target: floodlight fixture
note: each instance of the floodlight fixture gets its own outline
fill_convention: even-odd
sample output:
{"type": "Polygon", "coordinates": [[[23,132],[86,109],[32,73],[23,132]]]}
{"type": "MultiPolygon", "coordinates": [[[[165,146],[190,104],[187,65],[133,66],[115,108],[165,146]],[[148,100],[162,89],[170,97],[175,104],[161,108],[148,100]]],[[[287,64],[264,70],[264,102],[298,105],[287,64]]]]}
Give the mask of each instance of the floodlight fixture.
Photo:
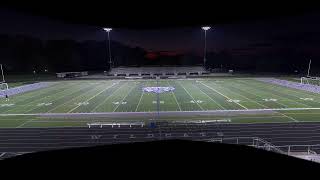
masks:
{"type": "Polygon", "coordinates": [[[111,28],[103,28],[104,31],[109,32],[113,29],[111,28]]]}
{"type": "Polygon", "coordinates": [[[212,27],[206,26],[202,27],[202,29],[206,31],[210,29],[212,27]]]}
{"type": "Polygon", "coordinates": [[[111,54],[110,39],[110,31],[113,29],[111,28],[103,28],[104,31],[107,32],[107,40],[106,38],[107,44],[106,42],[108,51],[109,59],[109,69],[110,71],[112,67],[111,54]]]}
{"type": "Polygon", "coordinates": [[[204,31],[204,37],[205,35],[204,40],[204,54],[203,65],[206,70],[206,58],[207,48],[206,35],[206,31],[212,28],[209,26],[203,26],[202,28],[204,31]]]}

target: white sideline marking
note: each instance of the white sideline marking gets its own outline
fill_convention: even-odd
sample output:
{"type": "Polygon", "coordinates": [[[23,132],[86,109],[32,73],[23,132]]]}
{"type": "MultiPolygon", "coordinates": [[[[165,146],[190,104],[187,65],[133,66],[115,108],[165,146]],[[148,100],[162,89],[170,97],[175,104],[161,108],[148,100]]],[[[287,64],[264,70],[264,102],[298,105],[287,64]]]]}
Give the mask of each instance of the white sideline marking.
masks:
{"type": "MultiPolygon", "coordinates": [[[[226,99],[231,100],[232,100],[232,99],[223,94],[211,87],[201,82],[200,81],[201,84],[212,90],[226,98],[226,99]]],[[[237,102],[233,102],[235,103],[247,110],[249,109],[239,103],[237,102]]]]}
{"type": "MultiPolygon", "coordinates": [[[[159,113],[178,113],[176,114],[183,113],[201,113],[208,112],[206,113],[224,112],[254,112],[273,111],[291,111],[310,110],[320,110],[320,108],[275,108],[271,109],[246,109],[226,110],[216,110],[196,111],[163,111],[159,113]]],[[[0,117],[11,116],[47,116],[62,115],[71,116],[76,115],[74,116],[81,115],[105,115],[124,114],[138,114],[153,113],[157,113],[157,111],[152,111],[148,112],[101,112],[81,113],[38,113],[22,114],[16,113],[18,114],[0,114],[0,117]]]]}

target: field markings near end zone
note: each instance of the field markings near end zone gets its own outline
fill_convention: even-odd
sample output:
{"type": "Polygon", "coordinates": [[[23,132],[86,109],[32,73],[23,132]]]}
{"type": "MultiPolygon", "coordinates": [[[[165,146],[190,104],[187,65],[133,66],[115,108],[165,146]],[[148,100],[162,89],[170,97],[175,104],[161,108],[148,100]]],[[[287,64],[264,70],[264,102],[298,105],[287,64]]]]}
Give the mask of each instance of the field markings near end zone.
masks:
{"type": "Polygon", "coordinates": [[[132,91],[136,86],[137,85],[133,86],[127,94],[119,103],[113,111],[114,113],[116,111],[121,104],[127,97],[132,91]]]}
{"type": "MultiPolygon", "coordinates": [[[[252,102],[256,104],[257,104],[266,108],[271,108],[260,103],[259,102],[245,96],[241,94],[231,90],[232,89],[228,88],[229,91],[246,99],[250,101],[248,102],[252,102]]],[[[246,93],[250,94],[252,93],[248,92],[246,93]]]]}
{"type": "MultiPolygon", "coordinates": [[[[52,103],[56,102],[56,101],[61,99],[62,98],[71,94],[75,92],[72,92],[65,95],[62,95],[62,97],[58,98],[57,98],[51,101],[52,103]]],[[[39,108],[42,108],[37,106],[36,107],[29,110],[24,113],[26,113],[30,112],[39,108]]],[[[67,91],[70,91],[70,89],[66,89],[64,90],[54,94],[54,96],[55,96],[60,93],[67,91]]],[[[75,86],[79,86],[82,84],[77,84],[79,85],[75,85],[75,86]]],[[[50,95],[51,97],[53,96],[51,95],[50,95]]],[[[83,89],[85,89],[84,87],[83,89]]]]}
{"type": "Polygon", "coordinates": [[[200,109],[204,111],[204,110],[200,105],[193,97],[194,96],[190,96],[192,95],[186,90],[182,84],[178,81],[178,83],[187,93],[193,100],[195,103],[196,101],[196,103],[200,108],[200,109]]]}
{"type": "MultiPolygon", "coordinates": [[[[175,95],[173,91],[171,91],[172,94],[178,106],[180,111],[182,111],[182,110],[179,103],[178,102],[175,95]]],[[[169,87],[170,85],[168,81],[166,81],[168,85],[169,87]]]]}
{"type": "MultiPolygon", "coordinates": [[[[50,95],[44,96],[39,99],[32,100],[29,102],[22,105],[24,106],[30,106],[27,104],[30,104],[40,100],[56,94],[61,93],[62,92],[60,91],[57,92],[50,95]]],[[[24,101],[27,99],[31,99],[39,95],[39,94],[32,96],[28,98],[22,100],[12,101],[13,102],[17,105],[19,102],[24,101]]],[[[51,89],[52,87],[52,86],[48,88],[50,89],[43,89],[46,91],[41,93],[41,94],[45,94],[51,91],[55,91],[55,89],[51,89]]],[[[2,112],[2,113],[9,112],[13,110],[15,110],[15,108],[13,109],[9,109],[2,112]]],[[[72,86],[70,85],[64,85],[60,87],[61,89],[65,88],[69,86],[72,86]]],[[[62,91],[68,90],[66,89],[62,91]]],[[[27,110],[26,112],[28,112],[27,110]]]]}
{"type": "MultiPolygon", "coordinates": [[[[285,91],[290,91],[297,94],[297,93],[300,94],[300,93],[303,94],[302,92],[294,91],[296,90],[300,90],[298,89],[292,89],[288,87],[279,85],[280,84],[274,84],[262,81],[256,80],[255,80],[258,84],[262,84],[258,86],[262,87],[260,88],[265,88],[272,89],[274,92],[273,88],[282,89],[280,88],[287,90],[285,91]]],[[[288,100],[297,104],[300,104],[307,107],[312,107],[312,106],[302,103],[292,99],[290,99],[286,97],[281,96],[273,93],[270,94],[272,94],[282,98],[284,98],[288,100]]],[[[295,97],[299,99],[300,97],[297,96],[292,94],[289,94],[289,96],[291,96],[295,97]]],[[[320,102],[314,101],[315,102],[320,103],[320,102]]],[[[253,81],[252,83],[254,83],[253,81]]]]}
{"type": "Polygon", "coordinates": [[[99,107],[103,104],[111,97],[120,89],[126,84],[129,82],[125,81],[126,82],[119,86],[121,87],[118,88],[114,91],[104,100],[100,103],[93,109],[89,112],[94,112],[97,108],[98,110],[98,106],[99,107]]]}
{"type": "Polygon", "coordinates": [[[205,92],[200,89],[202,88],[197,87],[199,86],[193,85],[198,89],[204,94],[208,97],[210,98],[208,99],[210,99],[221,108],[225,110],[226,110],[226,109],[212,98],[206,93],[205,92]]]}
{"type": "MultiPolygon", "coordinates": [[[[231,99],[227,96],[223,94],[211,87],[207,85],[202,82],[200,82],[201,84],[214,91],[227,99],[232,101],[232,99],[231,99]]],[[[244,106],[237,102],[233,102],[245,109],[248,110],[248,108],[244,106]]]]}
{"type": "MultiPolygon", "coordinates": [[[[83,102],[87,102],[91,100],[99,95],[108,89],[114,86],[115,84],[114,82],[112,85],[107,87],[93,96],[85,101],[83,102]]],[[[72,109],[67,112],[70,113],[81,106],[82,105],[78,105],[72,109]]]]}
{"type": "MultiPolygon", "coordinates": [[[[254,88],[255,91],[259,91],[263,93],[269,93],[273,95],[274,96],[276,96],[282,98],[281,96],[268,92],[264,92],[264,91],[259,89],[259,88],[254,87],[254,88]]],[[[248,89],[247,91],[248,93],[260,98],[262,99],[265,97],[259,96],[261,95],[253,94],[251,91],[250,93],[248,89]]],[[[279,102],[280,101],[273,101],[273,102],[285,107],[286,108],[288,108],[288,106],[279,102]]],[[[248,84],[244,81],[241,80],[239,81],[243,83],[251,86],[252,85],[248,84]]],[[[288,102],[283,100],[279,100],[282,102],[288,102]]],[[[287,101],[289,102],[293,102],[290,100],[287,101]]]]}

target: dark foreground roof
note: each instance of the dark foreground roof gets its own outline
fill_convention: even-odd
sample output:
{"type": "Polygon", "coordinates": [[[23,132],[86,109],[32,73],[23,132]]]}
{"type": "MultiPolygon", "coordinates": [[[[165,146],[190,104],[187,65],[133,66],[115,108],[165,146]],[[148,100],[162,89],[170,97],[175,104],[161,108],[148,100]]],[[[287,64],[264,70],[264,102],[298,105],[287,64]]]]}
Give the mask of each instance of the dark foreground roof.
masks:
{"type": "Polygon", "coordinates": [[[4,160],[0,164],[4,165],[13,163],[16,164],[41,164],[44,168],[48,165],[58,164],[57,168],[64,166],[71,168],[77,166],[92,168],[93,165],[102,164],[105,169],[105,172],[109,172],[107,168],[124,169],[138,168],[141,169],[160,169],[175,168],[180,169],[181,167],[185,168],[206,169],[227,170],[231,172],[238,169],[248,170],[249,173],[255,170],[273,172],[273,170],[286,169],[292,170],[297,169],[300,171],[306,170],[310,171],[314,168],[320,168],[319,164],[288,156],[265,151],[245,146],[221,144],[176,140],[169,141],[147,142],[143,143],[123,144],[102,146],[50,151],[31,154],[27,154],[4,160]]]}

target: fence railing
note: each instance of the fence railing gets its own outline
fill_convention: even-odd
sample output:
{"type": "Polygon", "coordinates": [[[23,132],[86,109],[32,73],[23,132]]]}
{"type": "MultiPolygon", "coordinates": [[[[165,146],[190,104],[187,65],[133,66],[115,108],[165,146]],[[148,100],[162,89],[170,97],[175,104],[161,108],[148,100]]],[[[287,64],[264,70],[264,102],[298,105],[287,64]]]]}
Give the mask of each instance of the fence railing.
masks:
{"type": "Polygon", "coordinates": [[[210,142],[217,142],[221,143],[234,144],[245,145],[253,147],[270,151],[275,152],[282,154],[293,155],[296,153],[305,153],[305,155],[318,155],[317,151],[318,152],[320,152],[320,144],[312,145],[293,145],[277,146],[261,138],[255,137],[233,137],[231,138],[214,138],[208,139],[205,141],[210,142]]]}

